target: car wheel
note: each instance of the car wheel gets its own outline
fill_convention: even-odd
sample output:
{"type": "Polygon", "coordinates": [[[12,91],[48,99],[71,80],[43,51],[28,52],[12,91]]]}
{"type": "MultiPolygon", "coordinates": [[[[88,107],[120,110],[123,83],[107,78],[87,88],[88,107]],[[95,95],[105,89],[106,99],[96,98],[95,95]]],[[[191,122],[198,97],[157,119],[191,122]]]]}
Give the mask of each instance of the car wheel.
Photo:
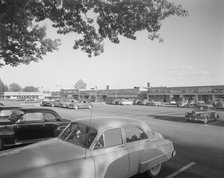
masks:
{"type": "Polygon", "coordinates": [[[158,175],[161,169],[161,164],[158,164],[153,167],[149,168],[149,171],[148,169],[147,173],[149,176],[154,177],[158,175]]]}

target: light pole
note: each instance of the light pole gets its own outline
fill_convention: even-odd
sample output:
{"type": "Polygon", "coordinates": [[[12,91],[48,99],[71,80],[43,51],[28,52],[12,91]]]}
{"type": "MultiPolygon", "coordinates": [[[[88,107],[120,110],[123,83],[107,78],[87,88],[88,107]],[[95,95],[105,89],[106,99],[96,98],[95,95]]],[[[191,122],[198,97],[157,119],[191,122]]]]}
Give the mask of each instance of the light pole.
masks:
{"type": "Polygon", "coordinates": [[[97,101],[97,86],[95,87],[96,91],[96,103],[97,101]]]}

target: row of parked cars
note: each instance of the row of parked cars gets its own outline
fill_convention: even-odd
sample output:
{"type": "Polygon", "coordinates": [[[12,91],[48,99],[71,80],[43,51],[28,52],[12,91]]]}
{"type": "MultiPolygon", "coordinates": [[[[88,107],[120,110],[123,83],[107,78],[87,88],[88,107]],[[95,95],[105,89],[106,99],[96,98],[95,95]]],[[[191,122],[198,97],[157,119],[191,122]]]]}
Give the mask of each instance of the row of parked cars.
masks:
{"type": "Polygon", "coordinates": [[[69,100],[67,99],[60,100],[58,99],[56,100],[43,100],[40,105],[43,106],[59,107],[63,108],[76,109],[91,109],[92,107],[91,103],[89,101],[85,100],[79,101],[72,99],[69,100]]]}
{"type": "Polygon", "coordinates": [[[69,120],[61,117],[57,112],[50,108],[39,107],[35,108],[31,108],[4,106],[0,106],[0,113],[5,113],[0,116],[0,150],[4,149],[12,145],[32,143],[32,144],[14,149],[0,151],[0,178],[62,178],[69,178],[73,177],[80,178],[117,178],[130,177],[139,173],[144,173],[149,176],[157,176],[161,169],[161,165],[173,157],[176,153],[172,142],[150,128],[147,124],[142,121],[114,116],[110,116],[110,118],[101,117],[77,120],[72,122],[69,120]]]}

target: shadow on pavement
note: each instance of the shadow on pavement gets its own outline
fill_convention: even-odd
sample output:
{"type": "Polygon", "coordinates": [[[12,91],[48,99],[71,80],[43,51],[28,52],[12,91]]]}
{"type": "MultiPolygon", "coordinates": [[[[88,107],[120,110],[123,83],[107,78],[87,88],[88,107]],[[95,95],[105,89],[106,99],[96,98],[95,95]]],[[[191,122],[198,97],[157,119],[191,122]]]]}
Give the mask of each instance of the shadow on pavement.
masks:
{"type": "Polygon", "coordinates": [[[168,121],[177,122],[186,123],[186,121],[184,117],[178,117],[172,116],[158,115],[147,115],[153,119],[165,120],[168,121]]]}

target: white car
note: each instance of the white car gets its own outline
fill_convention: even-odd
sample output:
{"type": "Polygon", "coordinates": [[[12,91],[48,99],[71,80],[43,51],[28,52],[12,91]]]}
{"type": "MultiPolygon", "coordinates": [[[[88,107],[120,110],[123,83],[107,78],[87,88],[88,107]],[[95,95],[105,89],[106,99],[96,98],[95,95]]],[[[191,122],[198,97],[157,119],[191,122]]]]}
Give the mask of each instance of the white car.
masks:
{"type": "Polygon", "coordinates": [[[175,155],[175,151],[172,142],[166,139],[160,134],[153,131],[148,125],[141,121],[132,119],[112,117],[108,118],[103,117],[99,118],[86,119],[72,122],[65,129],[57,138],[52,139],[9,151],[0,153],[0,177],[3,178],[126,178],[137,174],[146,172],[146,175],[153,176],[158,175],[161,170],[161,165],[175,155]]]}
{"type": "Polygon", "coordinates": [[[133,105],[133,101],[131,100],[121,100],[121,105],[133,105]]]}

